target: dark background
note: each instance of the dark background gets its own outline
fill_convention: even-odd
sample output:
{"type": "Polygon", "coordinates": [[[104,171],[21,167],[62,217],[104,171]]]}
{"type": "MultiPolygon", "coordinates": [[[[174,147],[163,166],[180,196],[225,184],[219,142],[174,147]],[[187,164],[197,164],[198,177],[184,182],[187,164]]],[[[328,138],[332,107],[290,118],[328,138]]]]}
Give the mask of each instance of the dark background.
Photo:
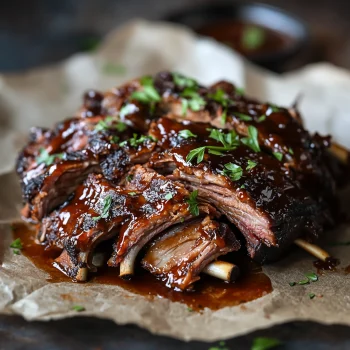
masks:
{"type": "MultiPolygon", "coordinates": [[[[83,48],[87,40],[101,38],[109,31],[133,18],[161,19],[168,15],[194,6],[217,1],[210,0],[48,0],[0,0],[0,72],[13,72],[22,71],[28,68],[58,61],[83,48]]],[[[27,322],[17,316],[0,316],[0,349],[46,349],[113,349],[134,350],[155,349],[204,350],[216,345],[197,342],[186,343],[168,338],[154,336],[146,331],[133,326],[117,326],[109,321],[83,317],[53,322],[27,322]]],[[[295,0],[291,1],[269,0],[264,3],[282,7],[300,17],[308,24],[310,31],[310,41],[308,47],[297,62],[296,67],[307,63],[325,60],[350,69],[350,2],[345,0],[295,0]]],[[[275,337],[283,341],[282,349],[310,349],[314,350],[343,349],[350,349],[350,328],[341,326],[324,326],[309,322],[293,322],[227,341],[226,346],[230,349],[249,349],[255,336],[275,337]]]]}
{"type": "MultiPolygon", "coordinates": [[[[133,18],[145,18],[153,20],[161,19],[168,15],[197,5],[222,2],[214,0],[24,0],[0,0],[0,71],[15,71],[59,60],[81,49],[86,38],[100,38],[109,31],[133,18]]],[[[279,6],[303,19],[309,25],[311,37],[307,51],[306,59],[303,63],[325,60],[350,69],[350,2],[346,0],[267,0],[263,3],[279,6]]]]}

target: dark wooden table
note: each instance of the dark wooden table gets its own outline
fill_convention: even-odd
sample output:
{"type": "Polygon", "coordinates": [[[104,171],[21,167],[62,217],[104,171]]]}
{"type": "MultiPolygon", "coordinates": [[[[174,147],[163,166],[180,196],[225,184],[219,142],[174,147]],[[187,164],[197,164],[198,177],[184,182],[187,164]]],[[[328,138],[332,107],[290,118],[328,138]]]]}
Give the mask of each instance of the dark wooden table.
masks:
{"type": "MultiPolygon", "coordinates": [[[[13,0],[0,2],[0,71],[18,71],[60,60],[82,49],[82,43],[90,38],[100,38],[111,29],[135,17],[142,17],[150,19],[160,19],[172,12],[209,2],[204,0],[97,0],[13,0]]],[[[15,349],[51,350],[58,349],[121,349],[125,350],[172,349],[190,350],[208,349],[216,344],[194,342],[186,343],[165,337],[154,336],[146,331],[134,326],[116,326],[113,322],[91,318],[77,318],[52,322],[27,322],[20,317],[10,316],[0,316],[0,350],[15,349]]],[[[291,1],[267,0],[266,3],[283,7],[301,17],[309,24],[311,37],[307,62],[326,60],[350,69],[350,23],[349,19],[350,9],[350,2],[345,0],[295,0],[291,1]]],[[[342,326],[325,326],[310,322],[293,322],[226,341],[226,346],[230,349],[249,349],[255,336],[277,337],[284,342],[283,349],[308,349],[317,350],[350,349],[350,328],[342,326]]]]}

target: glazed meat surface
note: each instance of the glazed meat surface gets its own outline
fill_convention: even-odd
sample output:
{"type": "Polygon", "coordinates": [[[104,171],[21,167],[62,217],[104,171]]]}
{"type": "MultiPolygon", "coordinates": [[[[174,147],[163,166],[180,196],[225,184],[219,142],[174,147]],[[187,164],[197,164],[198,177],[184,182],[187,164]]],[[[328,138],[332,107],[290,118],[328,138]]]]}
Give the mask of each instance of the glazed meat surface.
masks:
{"type": "Polygon", "coordinates": [[[90,90],[84,96],[83,104],[75,116],[58,124],[52,129],[32,128],[29,142],[18,157],[17,170],[22,185],[24,206],[22,215],[25,220],[39,224],[38,242],[52,246],[62,252],[55,262],[56,267],[73,279],[83,281],[88,280],[88,273],[99,271],[93,263],[94,252],[102,241],[110,241],[112,254],[104,257],[104,263],[119,270],[121,276],[130,278],[141,258],[141,265],[166,283],[168,287],[180,290],[190,289],[207,266],[223,255],[244,249],[250,257],[260,262],[272,261],[282,255],[298,237],[313,240],[335,221],[336,193],[338,187],[346,182],[348,168],[327,150],[331,145],[330,137],[310,134],[303,126],[300,114],[293,108],[285,108],[247,98],[232,84],[222,81],[208,87],[201,86],[194,80],[176,73],[164,72],[136,79],[105,93],[90,90]]]}
{"type": "Polygon", "coordinates": [[[153,274],[162,279],[168,286],[176,289],[185,290],[194,282],[200,278],[199,274],[203,268],[218,257],[233,251],[239,250],[241,244],[237,240],[232,232],[226,224],[214,221],[207,217],[203,219],[197,219],[177,225],[168,230],[158,238],[153,241],[145,256],[142,261],[142,265],[153,274]]]}

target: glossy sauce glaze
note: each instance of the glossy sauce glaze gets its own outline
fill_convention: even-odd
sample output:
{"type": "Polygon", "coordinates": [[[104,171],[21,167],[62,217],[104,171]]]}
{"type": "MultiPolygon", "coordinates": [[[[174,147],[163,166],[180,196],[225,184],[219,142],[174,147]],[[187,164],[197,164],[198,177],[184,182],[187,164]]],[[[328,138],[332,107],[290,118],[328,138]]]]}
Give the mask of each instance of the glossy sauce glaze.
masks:
{"type": "MultiPolygon", "coordinates": [[[[208,276],[201,276],[201,280],[196,283],[194,292],[178,292],[166,287],[164,284],[149,273],[141,269],[137,271],[135,277],[130,280],[123,280],[118,275],[120,271],[116,268],[108,267],[98,271],[98,275],[91,274],[90,283],[106,284],[119,286],[133,293],[142,295],[149,299],[160,298],[165,298],[175,302],[186,304],[190,311],[200,311],[206,308],[214,310],[230,306],[234,306],[257,299],[271,292],[272,288],[270,279],[262,272],[260,267],[250,261],[248,258],[235,256],[227,259],[233,259],[236,264],[245,269],[241,272],[241,276],[237,282],[229,284],[208,276]]],[[[23,246],[22,253],[33,262],[36,267],[45,271],[49,276],[46,281],[53,283],[68,282],[74,283],[71,279],[63,274],[53,266],[53,261],[61,253],[57,249],[46,247],[35,242],[35,229],[23,223],[14,223],[13,228],[14,238],[20,238],[23,246]]]]}

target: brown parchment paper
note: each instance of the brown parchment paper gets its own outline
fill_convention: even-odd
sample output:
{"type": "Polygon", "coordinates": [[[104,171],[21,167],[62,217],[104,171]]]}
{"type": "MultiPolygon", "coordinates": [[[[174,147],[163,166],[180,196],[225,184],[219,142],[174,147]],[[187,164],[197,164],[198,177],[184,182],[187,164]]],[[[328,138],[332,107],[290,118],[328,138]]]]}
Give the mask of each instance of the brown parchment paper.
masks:
{"type": "MultiPolygon", "coordinates": [[[[193,339],[209,340],[222,339],[291,320],[312,320],[324,323],[338,323],[350,325],[350,276],[340,271],[320,276],[319,281],[309,285],[290,287],[288,282],[302,280],[305,273],[313,271],[312,263],[314,259],[301,250],[295,249],[282,260],[274,264],[264,267],[264,272],[271,278],[274,289],[272,293],[243,306],[229,307],[216,311],[205,309],[203,313],[189,312],[186,305],[158,298],[152,300],[126,291],[116,286],[104,285],[64,283],[51,284],[47,282],[45,272],[39,270],[23,255],[14,255],[9,246],[12,240],[9,223],[17,218],[21,203],[20,187],[13,169],[16,154],[26,141],[28,129],[32,126],[49,126],[73,114],[80,104],[82,92],[88,88],[106,89],[140,75],[167,69],[189,74],[205,84],[221,79],[229,80],[245,88],[250,95],[284,105],[290,105],[301,93],[300,107],[309,129],[333,134],[338,142],[350,147],[350,73],[326,64],[310,66],[300,71],[281,76],[271,74],[254,67],[228,48],[208,39],[199,39],[184,28],[168,24],[135,21],[110,34],[95,54],[78,54],[55,66],[37,69],[20,74],[0,75],[0,306],[1,313],[22,315],[29,320],[46,320],[77,316],[71,307],[77,304],[85,306],[86,311],[78,314],[111,319],[119,324],[134,323],[157,334],[163,334],[188,340],[193,339]],[[308,293],[324,296],[309,300],[308,293]]],[[[326,246],[330,253],[341,259],[341,268],[350,264],[349,246],[326,246]]],[[[350,241],[350,227],[343,226],[325,235],[328,241],[350,241]]]]}

